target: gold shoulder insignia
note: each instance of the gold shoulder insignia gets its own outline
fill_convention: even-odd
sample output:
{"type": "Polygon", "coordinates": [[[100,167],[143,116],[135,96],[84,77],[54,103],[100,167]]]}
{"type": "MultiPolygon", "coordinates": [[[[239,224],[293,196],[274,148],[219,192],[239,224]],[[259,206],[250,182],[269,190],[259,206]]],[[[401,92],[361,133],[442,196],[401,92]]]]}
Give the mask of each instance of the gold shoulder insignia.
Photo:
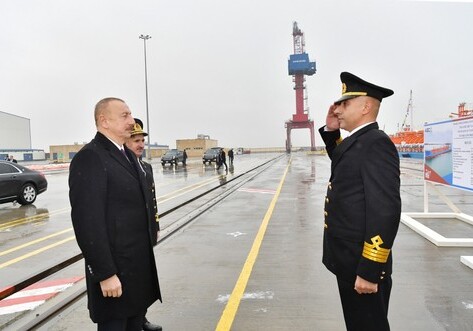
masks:
{"type": "Polygon", "coordinates": [[[372,244],[365,242],[363,251],[362,256],[366,258],[375,262],[384,263],[386,263],[390,252],[390,249],[388,249],[380,247],[383,243],[383,241],[379,235],[372,237],[371,240],[372,244]]]}

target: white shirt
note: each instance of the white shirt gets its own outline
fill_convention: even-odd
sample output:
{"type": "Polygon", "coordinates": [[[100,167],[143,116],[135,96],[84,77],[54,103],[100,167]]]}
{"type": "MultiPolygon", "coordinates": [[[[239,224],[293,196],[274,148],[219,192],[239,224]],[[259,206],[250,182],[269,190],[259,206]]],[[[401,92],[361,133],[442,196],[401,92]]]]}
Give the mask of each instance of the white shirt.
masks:
{"type": "Polygon", "coordinates": [[[123,145],[120,145],[115,142],[111,139],[107,137],[107,139],[109,139],[121,152],[122,148],[124,151],[123,145]]]}
{"type": "Polygon", "coordinates": [[[351,135],[365,127],[373,123],[375,123],[374,121],[372,122],[366,123],[356,128],[349,133],[349,135],[351,135]]]}

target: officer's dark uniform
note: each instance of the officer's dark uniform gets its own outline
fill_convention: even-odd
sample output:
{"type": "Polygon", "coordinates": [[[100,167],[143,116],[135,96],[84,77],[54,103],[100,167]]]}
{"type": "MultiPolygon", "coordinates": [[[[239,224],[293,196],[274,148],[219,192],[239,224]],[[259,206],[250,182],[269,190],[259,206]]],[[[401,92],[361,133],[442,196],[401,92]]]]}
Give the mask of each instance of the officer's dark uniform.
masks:
{"type": "Polygon", "coordinates": [[[155,188],[155,184],[154,182],[152,166],[148,163],[140,159],[139,161],[145,171],[146,175],[146,179],[149,189],[150,187],[152,201],[150,201],[150,205],[152,206],[153,212],[154,221],[153,223],[155,227],[154,231],[155,237],[153,237],[153,242],[151,243],[155,246],[157,243],[157,232],[160,231],[160,230],[157,205],[155,188]]]}
{"type": "MultiPolygon", "coordinates": [[[[139,157],[138,162],[145,174],[146,181],[148,188],[151,192],[151,193],[147,202],[147,205],[150,210],[149,215],[153,218],[149,220],[152,227],[151,231],[152,235],[152,245],[155,246],[157,245],[157,234],[160,229],[156,197],[154,177],[153,176],[153,170],[151,164],[147,163],[140,158],[139,157]]],[[[131,134],[131,136],[139,135],[148,136],[148,134],[143,131],[143,124],[141,120],[135,117],[135,125],[131,134]]],[[[148,331],[161,331],[162,327],[153,323],[149,322],[145,315],[144,321],[142,326],[143,330],[148,331]]]]}
{"type": "MultiPolygon", "coordinates": [[[[139,162],[141,167],[145,173],[146,180],[148,187],[151,192],[149,201],[147,201],[147,204],[151,210],[150,214],[153,218],[154,232],[153,230],[154,235],[152,244],[155,245],[157,244],[157,232],[160,231],[158,215],[157,203],[156,198],[155,186],[152,166],[148,163],[139,158],[139,162]]],[[[145,136],[149,135],[143,131],[143,124],[141,120],[135,117],[135,125],[131,134],[132,137],[139,134],[145,136]]]]}
{"type": "MultiPolygon", "coordinates": [[[[395,146],[384,132],[378,129],[377,122],[367,125],[342,141],[339,130],[327,132],[323,126],[319,131],[326,145],[326,149],[331,160],[331,174],[325,200],[325,223],[323,251],[323,263],[337,278],[347,330],[367,331],[372,330],[389,330],[387,315],[391,285],[392,259],[391,248],[398,229],[401,211],[399,157],[395,146]],[[354,289],[355,280],[357,275],[370,282],[378,284],[378,294],[358,294],[354,289]]],[[[349,73],[342,73],[341,78],[343,85],[342,96],[336,103],[362,95],[373,97],[379,100],[394,93],[390,90],[368,83],[349,73]]]]}

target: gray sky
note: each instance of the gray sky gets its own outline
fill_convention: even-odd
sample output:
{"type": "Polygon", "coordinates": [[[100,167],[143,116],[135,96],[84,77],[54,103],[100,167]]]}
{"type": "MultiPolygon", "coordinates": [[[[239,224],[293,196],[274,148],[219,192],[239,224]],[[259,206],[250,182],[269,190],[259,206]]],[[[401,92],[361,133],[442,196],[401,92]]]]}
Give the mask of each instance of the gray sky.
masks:
{"type": "MultiPolygon", "coordinates": [[[[287,59],[293,51],[292,22],[296,21],[305,34],[306,50],[311,60],[317,62],[317,73],[306,79],[310,114],[317,128],[323,125],[328,106],[341,95],[340,71],[349,71],[369,81],[393,89],[396,94],[383,101],[379,122],[387,133],[394,133],[405,117],[411,88],[414,101],[414,127],[422,128],[423,123],[445,119],[462,102],[473,102],[473,22],[473,1],[327,0],[299,0],[285,1],[263,0],[179,0],[173,1],[151,0],[126,1],[2,0],[0,7],[0,110],[31,119],[33,147],[48,150],[50,145],[89,141],[95,133],[92,108],[99,99],[109,96],[124,98],[134,115],[146,121],[143,42],[138,36],[146,33],[153,37],[147,42],[149,107],[151,141],[175,147],[175,140],[195,138],[198,133],[207,134],[226,147],[262,147],[285,146],[284,122],[295,112],[295,95],[291,76],[287,75],[287,59]]],[[[293,146],[310,145],[309,130],[293,130],[293,146]]],[[[316,145],[323,144],[316,133],[316,145]]]]}

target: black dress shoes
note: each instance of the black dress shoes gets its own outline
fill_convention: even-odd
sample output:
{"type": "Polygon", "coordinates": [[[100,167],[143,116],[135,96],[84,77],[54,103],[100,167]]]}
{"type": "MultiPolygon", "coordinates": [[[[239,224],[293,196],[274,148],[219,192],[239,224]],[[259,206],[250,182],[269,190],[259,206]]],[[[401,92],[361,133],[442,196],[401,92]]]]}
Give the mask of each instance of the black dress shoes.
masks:
{"type": "Polygon", "coordinates": [[[145,318],[142,328],[145,331],[162,331],[162,327],[158,325],[154,324],[150,322],[145,318]]]}

